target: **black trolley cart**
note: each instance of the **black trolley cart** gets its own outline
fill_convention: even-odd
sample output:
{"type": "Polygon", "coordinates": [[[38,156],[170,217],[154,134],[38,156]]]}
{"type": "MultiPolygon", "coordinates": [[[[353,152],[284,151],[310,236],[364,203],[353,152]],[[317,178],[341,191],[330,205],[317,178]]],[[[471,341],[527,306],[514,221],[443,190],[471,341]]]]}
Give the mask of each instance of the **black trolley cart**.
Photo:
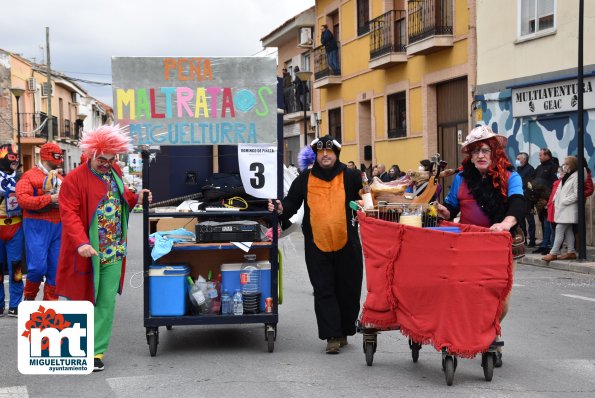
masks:
{"type": "MultiPolygon", "coordinates": [[[[159,341],[159,328],[165,326],[168,331],[174,326],[193,325],[207,325],[264,324],[264,335],[269,353],[273,352],[277,332],[279,296],[278,292],[279,282],[278,238],[277,230],[278,218],[267,211],[208,212],[158,213],[149,211],[149,205],[146,197],[143,206],[143,274],[144,296],[143,300],[144,324],[150,355],[155,357],[159,341]],[[271,265],[271,282],[272,312],[240,315],[221,315],[209,314],[174,316],[150,316],[150,295],[149,268],[153,263],[149,241],[149,235],[154,231],[157,219],[166,217],[192,219],[199,221],[204,218],[213,219],[221,218],[226,220],[233,219],[244,220],[267,219],[272,227],[273,233],[272,242],[254,242],[249,253],[257,255],[257,260],[268,260],[271,265]]],[[[187,243],[174,246],[171,252],[165,257],[174,262],[190,264],[191,276],[197,276],[197,268],[225,262],[242,262],[244,252],[231,243],[187,243]]],[[[283,162],[282,115],[277,114],[277,197],[283,197],[283,162]]],[[[143,188],[147,188],[150,177],[150,150],[142,150],[143,170],[143,188]]]]}

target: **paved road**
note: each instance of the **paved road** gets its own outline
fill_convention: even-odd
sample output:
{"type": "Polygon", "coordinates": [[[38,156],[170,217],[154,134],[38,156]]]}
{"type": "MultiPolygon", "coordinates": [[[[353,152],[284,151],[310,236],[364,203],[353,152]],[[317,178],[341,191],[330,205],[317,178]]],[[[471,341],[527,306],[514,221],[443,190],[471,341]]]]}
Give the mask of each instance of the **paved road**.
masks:
{"type": "Polygon", "coordinates": [[[143,327],[142,308],[140,237],[140,215],[134,214],[131,220],[131,239],[127,285],[124,294],[118,300],[112,342],[105,359],[106,371],[86,376],[24,376],[17,371],[16,319],[0,317],[0,397],[111,397],[165,396],[220,397],[333,397],[442,396],[595,397],[595,347],[592,336],[595,329],[595,277],[588,275],[524,265],[517,266],[511,311],[503,326],[505,343],[504,367],[496,370],[491,384],[484,381],[479,358],[459,361],[454,386],[446,387],[438,353],[430,347],[423,347],[418,364],[412,363],[407,341],[398,331],[380,334],[373,367],[366,366],[359,335],[351,339],[349,344],[337,357],[324,354],[324,343],[317,339],[312,297],[303,259],[303,242],[300,232],[292,234],[282,243],[286,256],[285,275],[285,302],[280,309],[280,321],[274,354],[267,353],[263,325],[199,326],[176,327],[171,331],[160,328],[160,343],[156,357],[150,357],[143,327]]]}

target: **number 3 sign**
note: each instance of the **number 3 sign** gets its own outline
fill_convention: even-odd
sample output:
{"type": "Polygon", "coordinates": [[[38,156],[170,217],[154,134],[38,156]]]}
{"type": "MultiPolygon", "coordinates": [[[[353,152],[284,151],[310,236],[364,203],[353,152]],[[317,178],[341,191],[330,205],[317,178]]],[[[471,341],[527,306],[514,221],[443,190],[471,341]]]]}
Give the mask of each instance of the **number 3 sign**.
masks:
{"type": "Polygon", "coordinates": [[[246,193],[258,198],[275,198],[277,195],[277,146],[270,144],[238,144],[238,157],[241,179],[246,193]]]}

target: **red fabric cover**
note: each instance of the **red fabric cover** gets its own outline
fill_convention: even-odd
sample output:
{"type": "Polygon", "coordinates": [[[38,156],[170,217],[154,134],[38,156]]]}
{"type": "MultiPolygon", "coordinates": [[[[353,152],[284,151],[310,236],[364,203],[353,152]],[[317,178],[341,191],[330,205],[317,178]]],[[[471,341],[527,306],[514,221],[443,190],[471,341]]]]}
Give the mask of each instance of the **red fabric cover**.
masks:
{"type": "Polygon", "coordinates": [[[418,228],[371,218],[359,211],[360,231],[365,261],[368,294],[363,307],[360,322],[365,327],[374,327],[384,330],[399,328],[403,334],[422,344],[431,344],[439,351],[445,346],[450,353],[463,357],[473,357],[478,353],[485,352],[500,332],[499,320],[502,312],[502,304],[512,288],[512,238],[508,232],[493,232],[486,228],[471,225],[442,222],[440,226],[457,226],[462,229],[460,234],[418,228]]]}
{"type": "MultiPolygon", "coordinates": [[[[62,236],[56,280],[56,294],[72,300],[85,300],[95,303],[95,295],[92,262],[90,258],[82,257],[78,252],[78,248],[84,244],[89,244],[89,229],[99,203],[107,195],[107,185],[91,171],[89,163],[80,166],[71,171],[63,181],[60,193],[60,213],[62,221],[62,236]]],[[[128,209],[123,205],[123,211],[128,211],[134,207],[138,199],[138,195],[128,190],[124,183],[124,190],[121,201],[128,203],[128,209]]],[[[126,258],[123,258],[121,277],[118,293],[122,292],[125,276],[126,258]]],[[[122,178],[121,170],[115,162],[112,167],[118,176],[122,178]]],[[[122,225],[123,229],[128,227],[122,225]]]]}

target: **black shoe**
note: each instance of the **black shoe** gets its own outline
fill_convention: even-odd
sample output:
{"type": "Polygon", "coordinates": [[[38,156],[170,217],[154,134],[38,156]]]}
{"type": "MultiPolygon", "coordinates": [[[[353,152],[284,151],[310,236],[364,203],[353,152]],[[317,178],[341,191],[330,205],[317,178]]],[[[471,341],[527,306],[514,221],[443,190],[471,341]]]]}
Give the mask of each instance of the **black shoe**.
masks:
{"type": "Polygon", "coordinates": [[[93,372],[103,371],[105,368],[104,364],[100,358],[94,358],[94,367],[93,372]]]}
{"type": "Polygon", "coordinates": [[[0,307],[0,316],[3,316],[5,308],[4,307],[0,307]]]}
{"type": "Polygon", "coordinates": [[[8,311],[8,316],[11,317],[18,317],[18,308],[9,308],[8,311]]]}
{"type": "Polygon", "coordinates": [[[528,244],[528,247],[532,248],[536,246],[535,242],[532,242],[528,244]]]}
{"type": "Polygon", "coordinates": [[[544,247],[539,247],[531,252],[534,254],[545,254],[545,252],[544,251],[548,249],[544,247]]]}
{"type": "Polygon", "coordinates": [[[494,367],[498,368],[502,367],[503,362],[502,361],[502,353],[500,352],[496,352],[496,360],[494,364],[494,367]]]}

